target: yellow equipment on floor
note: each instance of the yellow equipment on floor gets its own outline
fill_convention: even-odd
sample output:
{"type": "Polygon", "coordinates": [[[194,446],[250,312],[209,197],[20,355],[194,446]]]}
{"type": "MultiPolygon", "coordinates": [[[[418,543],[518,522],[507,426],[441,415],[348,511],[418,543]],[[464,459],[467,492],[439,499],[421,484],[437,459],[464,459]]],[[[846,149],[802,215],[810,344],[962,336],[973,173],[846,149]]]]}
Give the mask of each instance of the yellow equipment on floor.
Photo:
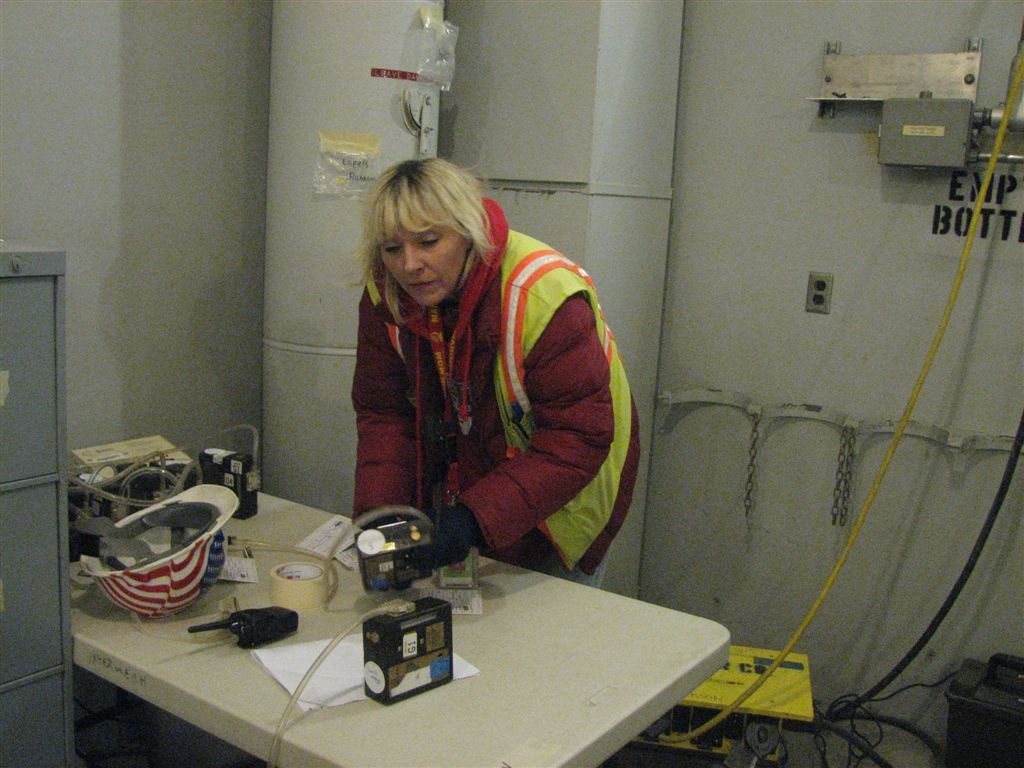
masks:
{"type": "Polygon", "coordinates": [[[781,731],[786,721],[811,723],[814,715],[808,656],[792,651],[760,688],[728,717],[709,731],[691,740],[678,739],[711,719],[737,699],[774,661],[778,652],[742,646],[731,646],[728,664],[714,674],[636,740],[641,743],[706,755],[729,755],[735,751],[744,753],[746,766],[754,755],[759,758],[758,764],[777,763],[784,750],[781,740],[781,731]]]}

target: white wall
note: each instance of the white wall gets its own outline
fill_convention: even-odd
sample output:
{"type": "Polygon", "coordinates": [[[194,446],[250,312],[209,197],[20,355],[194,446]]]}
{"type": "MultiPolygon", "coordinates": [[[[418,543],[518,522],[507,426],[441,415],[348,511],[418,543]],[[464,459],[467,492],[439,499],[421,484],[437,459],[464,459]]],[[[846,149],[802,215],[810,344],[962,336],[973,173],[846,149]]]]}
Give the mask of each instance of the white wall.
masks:
{"type": "Polygon", "coordinates": [[[69,444],[74,448],[158,433],[193,452],[217,443],[219,431],[240,423],[260,423],[260,348],[270,9],[269,2],[77,2],[6,0],[0,6],[0,237],[58,246],[67,250],[67,401],[69,444]]]}
{"type": "MultiPolygon", "coordinates": [[[[843,54],[960,52],[968,38],[983,38],[979,106],[994,106],[1004,94],[1023,16],[1020,2],[687,2],[684,19],[674,205],[659,377],[662,394],[705,388],[743,395],[756,406],[809,403],[859,422],[898,419],[921,368],[953,280],[964,240],[931,233],[934,207],[950,203],[950,172],[884,168],[874,158],[880,107],[841,106],[835,119],[821,119],[809,97],[818,95],[825,41],[841,41],[843,54]],[[835,274],[830,315],[803,311],[809,270],[835,274]]],[[[830,523],[840,428],[815,418],[765,420],[761,427],[753,508],[748,519],[743,503],[752,421],[747,411],[726,405],[670,406],[662,401],[656,416],[640,593],[648,600],[718,619],[730,629],[737,644],[781,649],[809,610],[849,533],[888,446],[888,435],[861,435],[857,446],[850,520],[844,528],[830,523]]],[[[904,438],[844,572],[797,649],[809,653],[816,698],[867,689],[892,667],[923,631],[956,579],[995,495],[1008,451],[967,452],[916,437],[904,438]]],[[[958,304],[913,417],[915,421],[961,435],[1013,436],[1024,400],[1024,253],[1019,236],[1024,207],[1024,167],[1000,165],[1018,184],[1000,208],[1016,216],[1013,234],[1006,242],[991,234],[974,245],[958,304]]],[[[1018,476],[972,580],[936,639],[896,684],[934,681],[969,657],[1024,652],[1022,515],[1024,484],[1018,476]]],[[[890,705],[939,731],[946,711],[940,691],[903,696],[890,705]]]]}

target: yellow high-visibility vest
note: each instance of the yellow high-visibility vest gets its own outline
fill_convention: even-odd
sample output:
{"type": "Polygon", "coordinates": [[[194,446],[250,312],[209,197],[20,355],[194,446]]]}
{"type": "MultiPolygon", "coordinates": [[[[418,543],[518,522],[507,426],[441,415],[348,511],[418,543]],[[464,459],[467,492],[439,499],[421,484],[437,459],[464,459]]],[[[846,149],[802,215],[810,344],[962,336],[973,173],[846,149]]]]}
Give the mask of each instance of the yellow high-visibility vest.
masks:
{"type": "Polygon", "coordinates": [[[502,350],[495,364],[495,386],[507,444],[513,452],[528,450],[530,436],[535,428],[524,384],[524,361],[557,309],[572,295],[585,294],[594,313],[596,328],[610,366],[610,381],[614,418],[614,438],[607,457],[595,477],[576,497],[549,517],[541,527],[559,553],[567,568],[572,569],[601,532],[609,520],[617,497],[622,469],[628,453],[632,426],[631,393],[617,345],[604,317],[592,279],[580,266],[535,239],[511,231],[502,267],[502,350]]]}

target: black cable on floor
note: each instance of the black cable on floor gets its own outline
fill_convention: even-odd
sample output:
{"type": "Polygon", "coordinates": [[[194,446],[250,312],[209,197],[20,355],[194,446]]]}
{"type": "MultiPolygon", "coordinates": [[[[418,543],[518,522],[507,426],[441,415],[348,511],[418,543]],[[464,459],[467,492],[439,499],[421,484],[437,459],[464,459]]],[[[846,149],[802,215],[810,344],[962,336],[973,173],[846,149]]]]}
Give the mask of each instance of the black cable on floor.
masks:
{"type": "MultiPolygon", "coordinates": [[[[932,753],[941,765],[945,760],[945,748],[928,733],[910,722],[893,716],[877,714],[862,706],[853,711],[849,709],[856,700],[855,694],[837,698],[831,705],[831,709],[843,712],[842,718],[850,721],[859,720],[872,721],[894,726],[918,738],[932,753]]],[[[947,683],[956,673],[952,672],[933,683],[916,683],[905,686],[885,696],[872,699],[870,703],[879,703],[895,697],[912,688],[937,688],[947,683]]]]}
{"type": "Polygon", "coordinates": [[[881,768],[896,768],[879,754],[869,742],[861,736],[846,729],[825,718],[817,717],[814,722],[815,727],[838,736],[846,741],[854,748],[863,753],[863,757],[870,760],[881,768]]]}
{"type": "Polygon", "coordinates": [[[918,738],[932,753],[935,757],[941,760],[944,758],[945,750],[941,744],[925,730],[906,720],[887,715],[871,713],[862,717],[856,715],[855,719],[866,719],[896,727],[918,738]]]}

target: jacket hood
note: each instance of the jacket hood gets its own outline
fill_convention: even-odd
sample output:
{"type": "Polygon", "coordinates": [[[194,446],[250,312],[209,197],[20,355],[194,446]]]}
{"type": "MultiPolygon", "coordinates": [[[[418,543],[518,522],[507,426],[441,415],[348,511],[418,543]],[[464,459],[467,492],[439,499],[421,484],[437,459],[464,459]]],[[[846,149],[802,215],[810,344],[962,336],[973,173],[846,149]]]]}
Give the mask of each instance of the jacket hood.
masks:
{"type": "Polygon", "coordinates": [[[488,255],[489,260],[496,258],[500,263],[501,257],[504,253],[508,242],[509,232],[509,226],[503,210],[495,200],[484,197],[483,203],[488,220],[490,237],[494,247],[488,255]]]}

